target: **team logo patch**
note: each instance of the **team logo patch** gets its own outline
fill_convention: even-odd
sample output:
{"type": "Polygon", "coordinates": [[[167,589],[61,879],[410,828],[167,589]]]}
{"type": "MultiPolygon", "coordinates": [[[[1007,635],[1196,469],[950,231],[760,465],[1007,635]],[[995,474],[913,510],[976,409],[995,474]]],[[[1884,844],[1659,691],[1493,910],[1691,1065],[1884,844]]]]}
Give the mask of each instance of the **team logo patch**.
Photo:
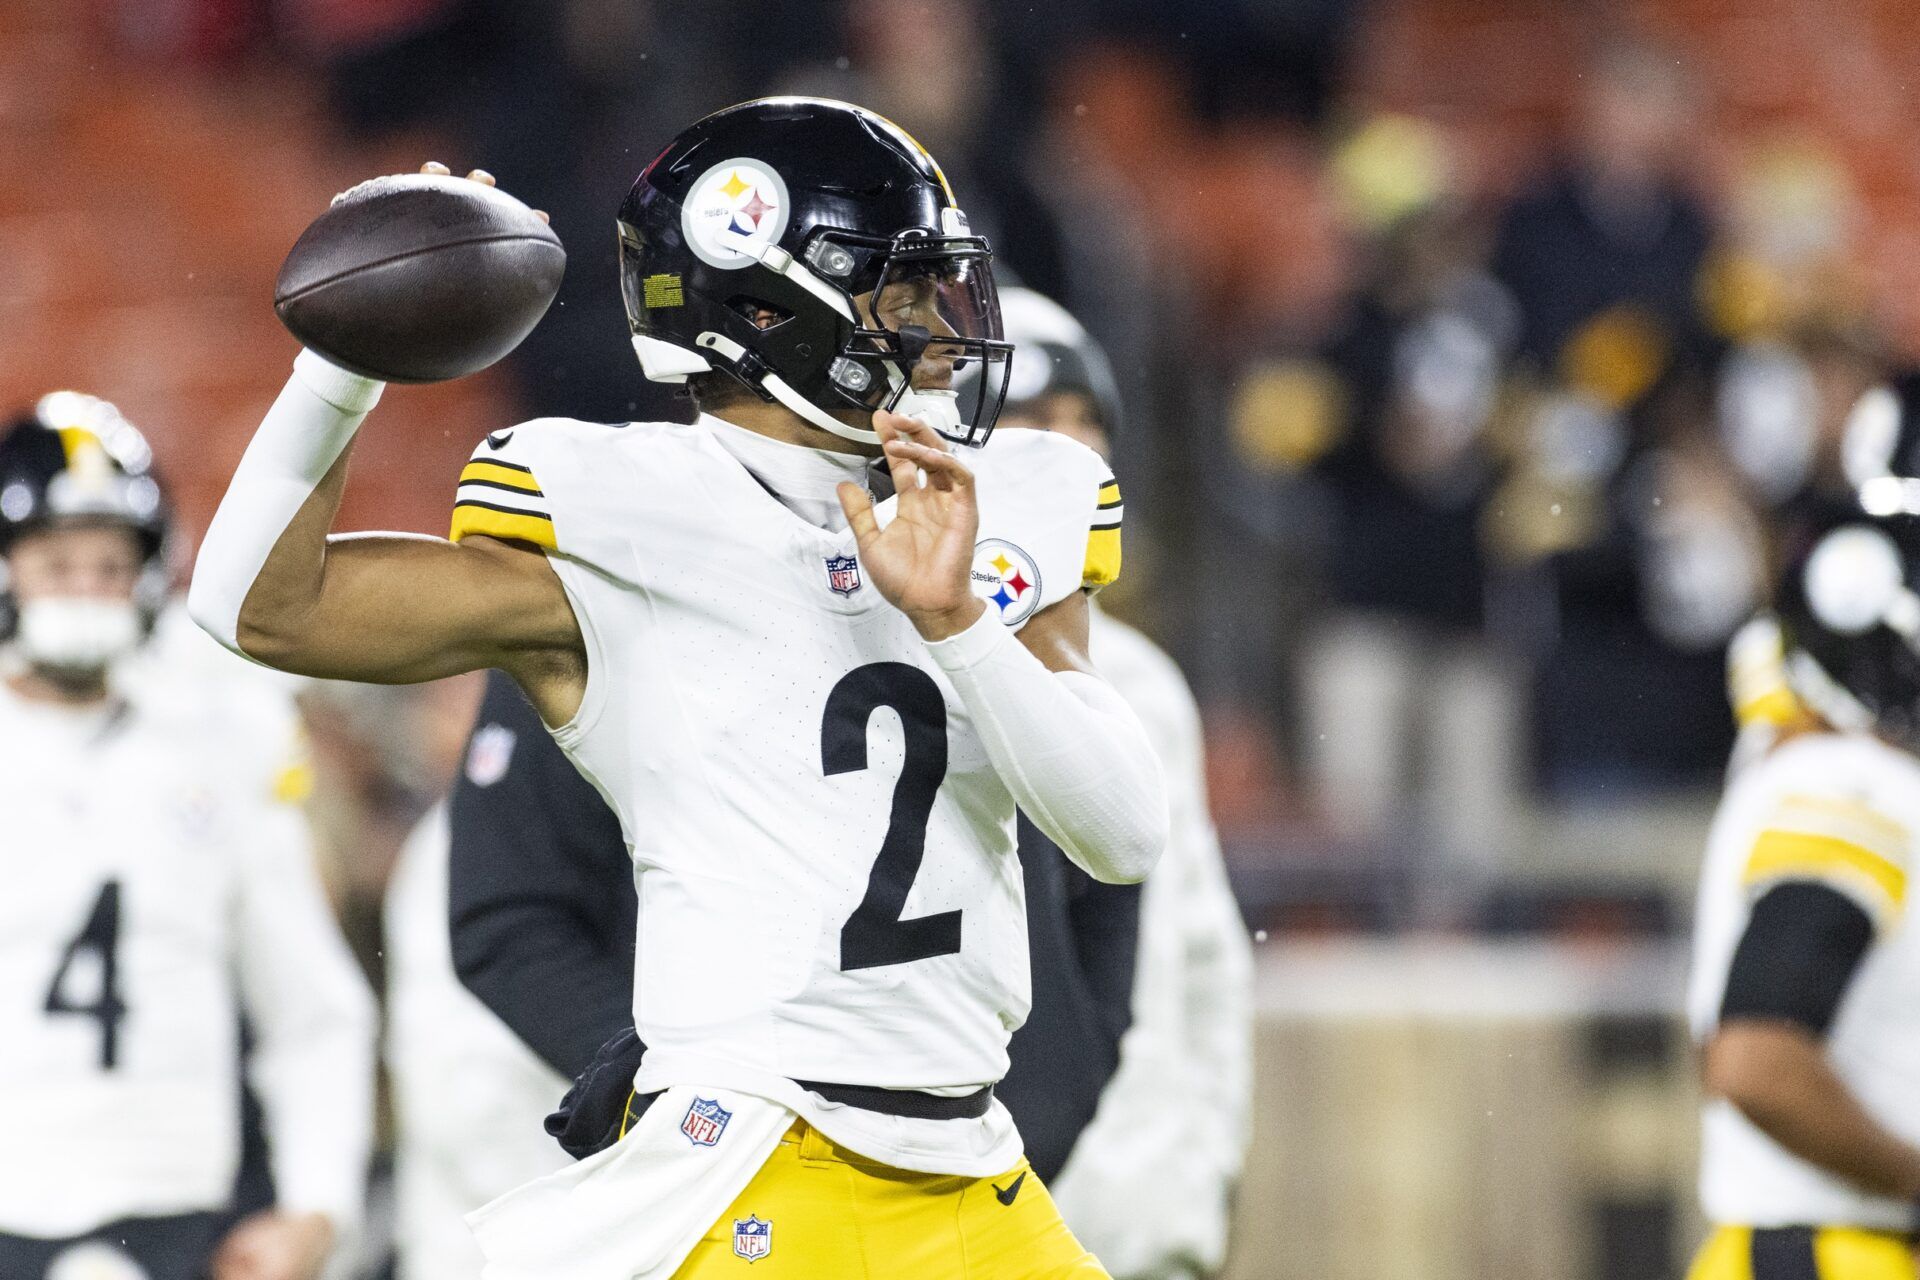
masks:
{"type": "Polygon", "coordinates": [[[850,556],[833,555],[825,558],[829,589],[843,596],[848,596],[861,588],[862,584],[857,558],[850,556]]]}
{"type": "Polygon", "coordinates": [[[757,259],[758,249],[777,242],[787,226],[791,207],[784,179],[766,163],[750,158],[735,158],[712,166],[693,184],[682,206],[682,228],[687,244],[702,261],[719,268],[739,268],[757,259]]]}
{"type": "Polygon", "coordinates": [[[475,733],[469,747],[465,767],[466,778],[476,787],[489,787],[500,781],[507,772],[517,740],[514,730],[498,723],[489,723],[475,733]]]}
{"type": "Polygon", "coordinates": [[[977,543],[971,570],[973,592],[998,610],[998,615],[1005,624],[1013,626],[1025,621],[1036,609],[1041,598],[1040,571],[1034,559],[1018,546],[1004,540],[989,538],[977,543]]]}
{"type": "Polygon", "coordinates": [[[696,1097],[690,1106],[680,1126],[681,1132],[696,1145],[714,1146],[718,1143],[731,1117],[731,1112],[724,1108],[716,1101],[696,1097]]]}
{"type": "Polygon", "coordinates": [[[751,1263],[769,1255],[771,1248],[771,1223],[751,1216],[745,1220],[734,1220],[733,1248],[737,1256],[751,1263]]]}

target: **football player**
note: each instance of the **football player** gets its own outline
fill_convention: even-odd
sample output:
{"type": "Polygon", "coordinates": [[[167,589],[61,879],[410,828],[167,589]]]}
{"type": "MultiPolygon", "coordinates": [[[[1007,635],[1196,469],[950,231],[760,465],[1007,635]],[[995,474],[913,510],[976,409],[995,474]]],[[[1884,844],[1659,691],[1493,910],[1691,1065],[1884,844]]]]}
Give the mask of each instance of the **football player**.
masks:
{"type": "MultiPolygon", "coordinates": [[[[1920,518],[1883,501],[1832,522],[1791,559],[1775,600],[1781,686],[1770,693],[1782,710],[1754,721],[1765,730],[1734,770],[1711,828],[1699,896],[1688,1012],[1703,1054],[1702,1200],[1715,1229],[1693,1265],[1691,1280],[1916,1276],[1912,1240],[1920,1201],[1920,940],[1903,919],[1920,826],[1920,518]]],[[[1750,716],[1765,654],[1750,636],[1746,680],[1750,716]]]]}
{"type": "Polygon", "coordinates": [[[229,695],[181,667],[125,678],[168,586],[162,553],[168,517],[144,441],[109,404],[58,392],[0,437],[0,540],[10,643],[0,687],[0,812],[7,814],[6,893],[0,896],[0,1148],[0,1275],[30,1280],[93,1276],[130,1280],[305,1280],[357,1219],[371,1135],[373,1009],[369,994],[337,930],[313,866],[306,823],[284,794],[291,741],[262,746],[261,733],[227,706],[229,695]],[[254,1028],[250,1077],[265,1106],[277,1205],[232,1225],[227,1213],[240,1156],[239,1012],[254,1028]]]}
{"type": "Polygon", "coordinates": [[[1159,857],[1169,822],[1160,768],[1137,717],[1087,662],[1088,595],[1119,571],[1118,491],[1097,454],[1050,432],[988,438],[1004,392],[1005,354],[988,257],[931,156],[889,121],[847,103],[762,99],[710,115],[675,138],[640,175],[621,211],[622,275],[637,353],[649,378],[689,384],[703,413],[695,424],[535,421],[489,435],[460,477],[450,541],[374,536],[329,540],[352,437],[382,388],[309,352],[260,427],[203,542],[189,602],[197,621],[238,652],[304,674],[399,683],[494,666],[508,671],[618,816],[637,869],[640,912],[634,1019],[648,1051],[633,1087],[660,1096],[616,1145],[493,1205],[473,1220],[493,1276],[706,1276],[778,1253],[798,1275],[1102,1275],[1023,1162],[1019,1134],[992,1092],[1029,999],[1015,805],[1095,879],[1139,881],[1159,857]],[[963,404],[952,377],[963,360],[991,366],[963,404]]]}
{"type": "MultiPolygon", "coordinates": [[[[1143,887],[1132,1024],[1122,1041],[1120,1067],[1052,1190],[1070,1226],[1116,1277],[1162,1280],[1213,1274],[1225,1261],[1231,1193],[1241,1171],[1250,1134],[1252,948],[1229,883],[1207,804],[1199,714],[1193,696],[1173,661],[1141,633],[1095,606],[1091,610],[1091,653],[1098,668],[1138,713],[1162,758],[1173,821],[1166,853],[1143,887]]],[[[1076,320],[1055,302],[1029,290],[1010,287],[1002,296],[1005,335],[1016,346],[999,429],[1036,428],[1065,434],[1107,457],[1122,414],[1117,384],[1102,349],[1076,320]]]]}
{"type": "MultiPolygon", "coordinates": [[[[388,1030],[384,1051],[393,1094],[395,1125],[395,1243],[397,1280],[474,1280],[484,1265],[464,1216],[520,1184],[565,1166],[567,1157],[542,1130],[540,1121],[568,1084],[461,985],[453,968],[447,925],[449,833],[445,806],[436,806],[406,841],[387,892],[383,922],[387,956],[388,1030]]],[[[622,1023],[629,1017],[625,1000],[613,1016],[622,1023]]],[[[601,885],[601,899],[617,900],[616,892],[601,885]]],[[[611,849],[624,857],[624,846],[616,840],[611,849]]],[[[551,1001],[552,1005],[571,1006],[575,999],[551,1001]]]]}

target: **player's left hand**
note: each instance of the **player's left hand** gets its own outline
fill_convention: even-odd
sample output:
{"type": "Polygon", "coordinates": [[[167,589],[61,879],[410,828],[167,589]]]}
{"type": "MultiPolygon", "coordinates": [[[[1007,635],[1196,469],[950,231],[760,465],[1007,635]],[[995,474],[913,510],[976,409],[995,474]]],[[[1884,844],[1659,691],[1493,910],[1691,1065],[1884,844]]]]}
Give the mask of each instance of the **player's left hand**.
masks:
{"type": "Polygon", "coordinates": [[[922,421],[882,410],[872,416],[896,490],[896,517],[882,530],[878,525],[870,497],[859,485],[840,483],[837,494],[854,532],[864,570],[884,597],[907,615],[924,638],[936,641],[964,630],[981,615],[985,604],[972,593],[969,575],[979,525],[973,473],[948,450],[943,439],[922,421]]]}
{"type": "Polygon", "coordinates": [[[333,1240],[333,1229],[326,1216],[318,1214],[291,1214],[268,1209],[242,1220],[221,1242],[214,1255],[211,1271],[212,1280],[314,1280],[326,1259],[333,1240]]]}

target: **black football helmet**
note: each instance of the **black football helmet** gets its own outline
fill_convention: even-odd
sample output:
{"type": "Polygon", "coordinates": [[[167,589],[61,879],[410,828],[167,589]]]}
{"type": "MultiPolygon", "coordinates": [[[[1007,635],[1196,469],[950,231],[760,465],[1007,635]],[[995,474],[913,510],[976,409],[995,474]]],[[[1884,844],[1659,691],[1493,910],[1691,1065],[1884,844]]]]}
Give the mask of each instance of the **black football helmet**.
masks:
{"type": "MultiPolygon", "coordinates": [[[[109,402],[73,391],[57,391],[40,398],[32,413],[16,418],[0,435],[0,556],[6,555],[21,534],[56,520],[94,519],[123,524],[139,537],[145,562],[135,601],[150,620],[163,604],[168,586],[165,555],[171,524],[169,505],[152,469],[152,452],[141,433],[109,402]]],[[[11,629],[15,610],[0,566],[0,634],[11,629]]]]}
{"type": "Polygon", "coordinates": [[[1920,750],[1920,514],[1875,514],[1863,508],[1831,521],[1790,550],[1775,602],[1784,641],[1788,682],[1802,701],[1825,720],[1843,730],[1879,732],[1911,750],[1920,750]]]}
{"type": "Polygon", "coordinates": [[[676,383],[709,370],[721,371],[819,427],[854,441],[877,443],[870,426],[849,424],[839,415],[885,408],[922,418],[952,441],[984,443],[1004,398],[1008,357],[987,242],[972,234],[937,163],[906,132],[872,111],[824,98],[780,97],[747,102],[710,115],[680,134],[640,174],[619,213],[623,293],[637,354],[649,379],[676,383]],[[964,406],[952,385],[952,372],[976,363],[964,406]]]}
{"type": "MultiPolygon", "coordinates": [[[[1118,384],[1103,348],[1067,310],[1041,293],[1014,285],[1001,294],[1004,337],[1013,346],[1005,400],[1009,406],[1034,402],[1048,395],[1066,392],[1083,394],[1092,403],[1097,419],[1110,438],[1117,436],[1123,418],[1118,384]]],[[[961,376],[961,386],[977,375],[971,365],[961,376]]]]}

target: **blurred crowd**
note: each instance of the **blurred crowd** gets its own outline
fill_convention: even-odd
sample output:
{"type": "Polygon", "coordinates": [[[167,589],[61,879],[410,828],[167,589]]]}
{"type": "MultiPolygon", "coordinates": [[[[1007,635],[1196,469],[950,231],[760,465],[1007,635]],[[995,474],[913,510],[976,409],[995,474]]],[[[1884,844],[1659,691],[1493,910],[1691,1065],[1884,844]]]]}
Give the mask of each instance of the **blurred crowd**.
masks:
{"type": "Polygon", "coordinates": [[[1213,797],[1255,915],[1277,897],[1265,871],[1329,863],[1492,875],[1536,861],[1537,814],[1656,806],[1712,787],[1733,739],[1723,674],[1726,640],[1763,599],[1780,522],[1836,485],[1845,411],[1903,343],[1860,262],[1856,176],[1818,135],[1782,130],[1728,140],[1710,98],[1727,77],[1644,19],[1683,4],[1606,15],[1546,5],[1569,38],[1549,117],[1524,146],[1488,147],[1467,105],[1372,101],[1383,42],[1421,15],[1514,20],[1514,5],[1325,0],[1302,4],[877,0],[721,4],[676,0],[145,0],[101,5],[112,38],[151,57],[195,58],[216,69],[263,57],[301,59],[317,72],[336,132],[353,145],[425,134],[552,216],[572,261],[558,304],[509,366],[521,412],[616,420],[687,412],[633,369],[617,292],[611,212],[654,146],[702,112],[761,93],[816,93],[864,102],[903,124],[940,157],[1002,273],[1062,300],[1112,352],[1128,408],[1116,464],[1132,500],[1127,573],[1112,602],[1181,657],[1208,709],[1213,797]]]}

